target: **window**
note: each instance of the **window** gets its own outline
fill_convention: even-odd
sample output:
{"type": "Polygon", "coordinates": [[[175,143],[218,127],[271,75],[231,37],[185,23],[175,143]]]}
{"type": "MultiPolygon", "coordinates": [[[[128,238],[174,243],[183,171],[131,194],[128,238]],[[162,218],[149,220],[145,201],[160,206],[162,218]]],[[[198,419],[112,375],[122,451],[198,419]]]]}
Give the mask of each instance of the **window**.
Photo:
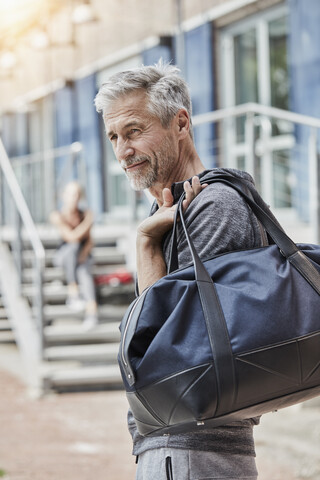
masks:
{"type": "MultiPolygon", "coordinates": [[[[241,104],[249,102],[257,102],[258,100],[257,53],[257,42],[255,29],[251,29],[246,32],[234,36],[234,67],[235,89],[235,104],[241,104]]],[[[244,120],[238,118],[236,121],[237,142],[244,138],[244,120]]]]}
{"type": "MultiPolygon", "coordinates": [[[[272,10],[268,10],[224,29],[221,34],[220,50],[222,63],[221,82],[222,103],[221,107],[229,107],[250,102],[273,106],[285,110],[289,108],[289,77],[287,56],[288,14],[286,5],[272,10]]],[[[256,144],[260,148],[255,152],[254,165],[254,176],[266,201],[274,208],[284,208],[291,207],[292,199],[290,184],[290,150],[294,143],[292,125],[285,121],[265,118],[254,129],[256,144]]],[[[230,121],[225,122],[224,141],[227,151],[226,158],[227,166],[243,169],[248,169],[245,152],[247,151],[245,125],[246,117],[242,116],[230,121]]]]}

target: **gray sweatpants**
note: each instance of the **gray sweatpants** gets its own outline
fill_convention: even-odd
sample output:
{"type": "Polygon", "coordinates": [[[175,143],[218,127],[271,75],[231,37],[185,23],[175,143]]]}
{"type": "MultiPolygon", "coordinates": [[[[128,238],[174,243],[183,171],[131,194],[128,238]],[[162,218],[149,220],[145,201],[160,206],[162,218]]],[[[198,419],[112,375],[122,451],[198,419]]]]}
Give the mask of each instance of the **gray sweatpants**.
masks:
{"type": "Polygon", "coordinates": [[[139,456],[136,476],[136,480],[241,480],[257,480],[258,475],[256,467],[255,458],[251,456],[242,455],[224,454],[213,452],[190,450],[171,448],[160,448],[146,451],[139,456]]]}
{"type": "Polygon", "coordinates": [[[68,284],[75,283],[79,285],[81,294],[86,301],[91,301],[96,300],[94,281],[91,272],[91,267],[92,261],[88,256],[84,263],[78,264],[78,256],[82,245],[78,242],[70,242],[62,245],[55,253],[53,261],[54,265],[62,267],[68,284]]]}

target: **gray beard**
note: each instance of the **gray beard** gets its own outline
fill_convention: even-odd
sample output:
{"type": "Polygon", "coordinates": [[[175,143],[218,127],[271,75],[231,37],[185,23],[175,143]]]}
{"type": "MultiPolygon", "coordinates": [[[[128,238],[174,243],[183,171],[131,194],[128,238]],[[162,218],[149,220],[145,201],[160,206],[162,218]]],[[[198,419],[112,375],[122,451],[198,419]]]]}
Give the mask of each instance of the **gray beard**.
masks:
{"type": "Polygon", "coordinates": [[[162,180],[165,175],[167,171],[171,170],[174,160],[171,156],[171,146],[169,140],[165,139],[161,147],[157,152],[153,152],[152,156],[147,156],[135,157],[135,161],[143,160],[148,158],[149,164],[144,174],[126,174],[132,188],[136,191],[140,191],[142,190],[151,188],[157,181],[162,180]]]}
{"type": "MultiPolygon", "coordinates": [[[[147,167],[147,171],[143,175],[139,173],[126,174],[132,188],[136,191],[140,191],[145,189],[149,189],[157,180],[159,168],[159,164],[157,156],[154,156],[155,160],[154,165],[152,165],[150,157],[147,157],[149,163],[147,167]]],[[[140,161],[146,158],[146,157],[136,157],[134,161],[140,161]]]]}
{"type": "Polygon", "coordinates": [[[138,191],[145,190],[143,189],[148,189],[154,184],[157,179],[157,171],[153,169],[150,168],[146,175],[143,176],[139,175],[135,176],[133,175],[129,177],[127,174],[127,176],[129,180],[131,186],[133,190],[138,191]]]}

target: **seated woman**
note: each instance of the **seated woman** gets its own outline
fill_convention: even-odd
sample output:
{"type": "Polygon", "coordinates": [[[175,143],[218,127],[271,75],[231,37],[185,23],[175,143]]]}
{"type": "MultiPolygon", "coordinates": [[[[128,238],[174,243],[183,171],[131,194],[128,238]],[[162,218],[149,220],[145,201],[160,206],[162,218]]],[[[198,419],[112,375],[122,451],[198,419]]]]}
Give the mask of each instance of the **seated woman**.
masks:
{"type": "Polygon", "coordinates": [[[93,216],[90,210],[82,211],[79,207],[79,203],[82,197],[82,188],[77,182],[73,181],[66,185],[62,195],[63,204],[61,210],[52,212],[50,216],[51,223],[57,227],[61,236],[63,242],[56,252],[54,258],[54,264],[63,268],[65,274],[68,287],[68,295],[66,303],[71,309],[79,311],[85,309],[84,327],[90,328],[98,324],[96,293],[93,278],[90,270],[91,266],[91,260],[90,253],[93,245],[90,233],[93,222],[93,216]]]}

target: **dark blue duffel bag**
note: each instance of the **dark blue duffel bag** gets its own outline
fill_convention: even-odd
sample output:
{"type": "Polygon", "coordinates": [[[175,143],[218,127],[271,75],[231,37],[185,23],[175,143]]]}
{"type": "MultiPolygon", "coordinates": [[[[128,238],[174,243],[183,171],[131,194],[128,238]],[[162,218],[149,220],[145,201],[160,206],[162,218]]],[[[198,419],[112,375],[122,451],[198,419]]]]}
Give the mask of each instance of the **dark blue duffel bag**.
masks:
{"type": "Polygon", "coordinates": [[[193,265],[170,273],[145,290],[130,306],[121,324],[121,340],[119,354],[119,363],[130,406],[136,421],[139,432],[143,435],[157,435],[183,432],[220,425],[255,416],[320,395],[320,247],[316,245],[296,245],[260,206],[226,175],[211,181],[223,182],[237,190],[244,198],[275,243],[265,247],[225,253],[204,262],[201,261],[188,234],[183,217],[181,198],[178,207],[182,224],[192,254],[193,265]]]}

